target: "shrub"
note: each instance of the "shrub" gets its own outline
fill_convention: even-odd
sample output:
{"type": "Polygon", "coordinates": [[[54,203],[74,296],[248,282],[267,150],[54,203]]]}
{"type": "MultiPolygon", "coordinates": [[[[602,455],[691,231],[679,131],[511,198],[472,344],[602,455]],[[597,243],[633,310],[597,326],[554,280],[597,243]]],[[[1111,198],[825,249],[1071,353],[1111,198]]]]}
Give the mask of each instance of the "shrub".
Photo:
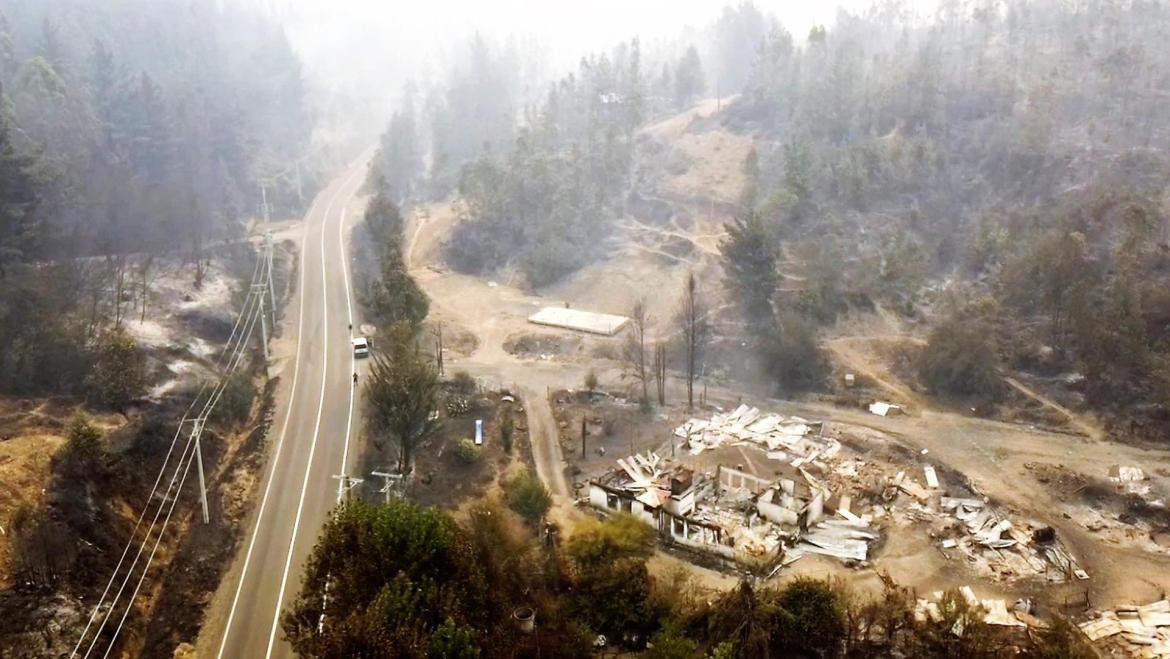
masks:
{"type": "Polygon", "coordinates": [[[594,370],[590,369],[587,373],[584,379],[584,387],[591,393],[598,387],[598,379],[594,370]]]}
{"type": "Polygon", "coordinates": [[[101,442],[102,433],[83,412],[79,412],[72,417],[67,428],[66,443],[57,451],[56,460],[60,467],[70,473],[81,473],[89,475],[105,466],[105,450],[101,442]]]}
{"type": "Polygon", "coordinates": [[[761,357],[765,371],[781,394],[789,394],[815,388],[821,385],[828,371],[827,363],[817,343],[814,329],[800,317],[791,317],[778,322],[768,331],[760,332],[759,339],[761,357]]]}
{"type": "Polygon", "coordinates": [[[455,372],[450,379],[450,386],[453,391],[465,395],[470,395],[475,393],[477,389],[477,384],[474,378],[467,371],[461,370],[455,372]]]}
{"type": "Polygon", "coordinates": [[[539,479],[525,470],[505,482],[504,487],[507,503],[510,508],[531,523],[536,523],[541,519],[550,507],[552,502],[551,495],[539,479]]]}
{"type": "Polygon", "coordinates": [[[510,453],[512,449],[514,426],[513,414],[511,405],[506,405],[501,408],[499,419],[500,436],[505,452],[510,453]]]}
{"type": "Polygon", "coordinates": [[[998,372],[998,357],[991,336],[990,328],[986,322],[955,316],[941,323],[930,334],[927,345],[919,357],[917,365],[920,377],[934,391],[956,396],[971,396],[994,397],[1001,387],[998,372]]]}
{"type": "Polygon", "coordinates": [[[134,340],[122,330],[114,330],[103,335],[99,341],[96,350],[96,359],[87,380],[92,390],[104,404],[117,409],[123,409],[135,398],[141,395],[145,386],[145,361],[144,356],[134,340]]]}
{"type": "Polygon", "coordinates": [[[652,553],[654,545],[654,530],[627,512],[610,517],[604,521],[590,519],[584,521],[577,526],[567,545],[567,551],[578,565],[587,568],[608,563],[625,558],[646,558],[652,553]]]}
{"type": "Polygon", "coordinates": [[[813,653],[819,656],[830,655],[840,644],[840,639],[845,635],[846,627],[843,603],[828,581],[806,578],[798,578],[786,586],[779,594],[778,603],[782,612],[779,618],[778,636],[782,645],[791,651],[799,650],[813,653]]]}
{"type": "Polygon", "coordinates": [[[215,419],[233,426],[244,422],[249,416],[255,393],[252,382],[248,374],[244,372],[238,372],[231,375],[225,383],[221,397],[215,409],[215,419]]]}
{"type": "Polygon", "coordinates": [[[458,448],[458,455],[461,461],[467,464],[473,464],[479,460],[482,452],[480,448],[474,444],[473,440],[465,438],[459,441],[458,448]]]}

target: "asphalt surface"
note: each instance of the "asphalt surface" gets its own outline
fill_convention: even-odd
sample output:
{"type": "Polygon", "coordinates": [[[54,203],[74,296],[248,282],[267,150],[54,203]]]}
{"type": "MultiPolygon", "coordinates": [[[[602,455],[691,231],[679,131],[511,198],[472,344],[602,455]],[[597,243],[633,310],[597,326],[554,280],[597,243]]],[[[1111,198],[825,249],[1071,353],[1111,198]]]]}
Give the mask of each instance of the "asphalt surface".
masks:
{"type": "Polygon", "coordinates": [[[200,657],[247,658],[294,656],[279,627],[282,608],[295,597],[300,587],[302,570],[326,518],[339,499],[340,475],[355,457],[350,445],[355,424],[353,373],[356,367],[350,346],[351,326],[359,327],[349,271],[345,240],[357,210],[356,194],[365,173],[364,158],[330,183],[315,199],[306,216],[296,285],[282,322],[283,340],[297,347],[281,369],[274,421],[268,437],[267,464],[256,504],[247,525],[249,529],[238,554],[209,607],[199,645],[200,657]]]}

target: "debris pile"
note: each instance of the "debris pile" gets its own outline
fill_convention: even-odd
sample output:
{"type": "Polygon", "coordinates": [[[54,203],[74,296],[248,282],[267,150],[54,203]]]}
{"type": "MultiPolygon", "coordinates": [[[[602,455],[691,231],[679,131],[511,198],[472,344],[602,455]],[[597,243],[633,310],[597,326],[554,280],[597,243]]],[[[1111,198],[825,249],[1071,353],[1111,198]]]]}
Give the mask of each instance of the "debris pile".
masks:
{"type": "Polygon", "coordinates": [[[627,512],[656,528],[664,541],[727,558],[753,568],[769,569],[783,558],[786,564],[806,554],[821,554],[849,561],[865,561],[869,545],[879,534],[869,528],[871,517],[851,514],[849,494],[833,497],[827,486],[799,465],[801,458],[780,465],[768,479],[720,463],[714,473],[699,473],[679,465],[670,466],[654,452],[616,460],[617,466],[589,483],[589,505],[606,512],[627,512]],[[824,519],[834,512],[844,519],[824,519]]]}
{"type": "MultiPolygon", "coordinates": [[[[983,622],[990,625],[1010,627],[1026,627],[1036,620],[1029,612],[1029,603],[1024,600],[1016,601],[1010,612],[1005,601],[1001,599],[987,599],[979,600],[969,586],[961,586],[958,590],[968,606],[983,613],[983,622]]],[[[935,591],[930,599],[919,598],[916,603],[914,614],[918,621],[924,623],[928,621],[936,623],[943,622],[945,618],[942,607],[945,606],[943,591],[935,591]]],[[[956,627],[953,631],[958,635],[962,635],[961,622],[956,622],[956,627]]]]}
{"type": "Polygon", "coordinates": [[[1150,657],[1170,657],[1170,600],[1163,599],[1143,606],[1130,605],[1103,612],[1093,619],[1080,624],[1079,627],[1089,640],[1108,650],[1115,650],[1129,656],[1150,657]]]}
{"type": "Polygon", "coordinates": [[[807,532],[801,535],[797,544],[785,552],[784,565],[792,563],[807,554],[819,554],[844,560],[862,562],[867,560],[868,548],[870,543],[878,539],[879,534],[872,530],[867,522],[859,519],[857,521],[841,520],[827,520],[820,522],[809,528],[807,532]]]}
{"type": "Polygon", "coordinates": [[[1144,497],[1150,493],[1151,488],[1142,469],[1134,466],[1113,465],[1109,471],[1109,479],[1123,491],[1130,494],[1135,494],[1144,497]]]}
{"type": "Polygon", "coordinates": [[[808,421],[799,417],[787,417],[775,414],[762,414],[758,408],[742,404],[731,412],[713,415],[710,420],[692,418],[674,430],[674,435],[687,441],[692,455],[727,444],[734,445],[740,442],[754,443],[770,453],[767,457],[782,461],[792,461],[796,466],[817,459],[831,459],[840,449],[839,443],[834,439],[821,436],[822,423],[808,421]]]}
{"type": "Polygon", "coordinates": [[[940,540],[942,550],[955,550],[983,572],[1002,580],[1009,581],[1023,576],[1040,575],[1052,583],[1089,578],[1059,541],[1053,527],[1013,521],[982,499],[940,496],[936,507],[932,504],[916,508],[919,515],[936,521],[931,534],[940,540]]]}

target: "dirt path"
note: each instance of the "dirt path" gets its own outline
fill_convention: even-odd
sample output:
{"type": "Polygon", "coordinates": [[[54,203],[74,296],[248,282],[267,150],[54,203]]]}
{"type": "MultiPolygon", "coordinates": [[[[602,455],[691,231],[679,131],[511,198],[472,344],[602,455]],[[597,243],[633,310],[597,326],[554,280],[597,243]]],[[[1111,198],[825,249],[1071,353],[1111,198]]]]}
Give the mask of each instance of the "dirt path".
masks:
{"type": "Polygon", "coordinates": [[[863,376],[891,395],[895,402],[912,405],[918,408],[924,407],[924,402],[921,396],[889,374],[885,366],[875,359],[869,346],[873,341],[885,339],[917,342],[922,340],[913,337],[898,335],[884,336],[846,336],[833,338],[823,342],[823,346],[844,366],[845,370],[863,376]]]}
{"type": "Polygon", "coordinates": [[[1084,417],[1028,387],[1011,376],[1004,376],[1003,380],[1020,393],[1059,413],[1065,417],[1070,426],[1095,441],[1101,441],[1105,436],[1104,431],[1097,425],[1089,421],[1084,417]]]}
{"type": "Polygon", "coordinates": [[[545,392],[524,387],[521,392],[527,414],[530,437],[540,438],[540,441],[531,441],[532,450],[538,476],[549,488],[554,498],[559,498],[561,505],[571,506],[570,493],[564,474],[564,465],[555,418],[545,392]]]}

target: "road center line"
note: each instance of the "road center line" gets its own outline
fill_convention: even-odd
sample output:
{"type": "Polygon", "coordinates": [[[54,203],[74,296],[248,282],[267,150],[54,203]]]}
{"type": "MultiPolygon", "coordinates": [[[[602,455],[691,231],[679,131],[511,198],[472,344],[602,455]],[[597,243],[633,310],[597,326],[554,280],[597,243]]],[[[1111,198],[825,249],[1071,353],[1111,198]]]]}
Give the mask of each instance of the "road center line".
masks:
{"type": "MultiPolygon", "coordinates": [[[[294,362],[294,369],[289,401],[281,431],[277,443],[276,452],[262,498],[261,503],[252,532],[242,569],[233,598],[220,646],[217,653],[217,658],[222,659],[231,630],[239,600],[248,571],[257,536],[264,516],[272,484],[279,465],[283,447],[296,397],[301,347],[304,334],[305,306],[305,247],[308,241],[310,222],[313,208],[311,206],[306,218],[300,258],[299,273],[298,332],[296,349],[293,356],[294,362]]],[[[325,214],[326,218],[336,196],[335,192],[326,207],[325,214]]]]}
{"type": "MultiPolygon", "coordinates": [[[[330,350],[328,329],[331,322],[328,312],[328,288],[325,253],[325,232],[329,219],[328,211],[322,221],[320,250],[322,285],[323,323],[323,348],[322,377],[318,408],[315,426],[298,502],[295,518],[273,616],[265,657],[271,658],[279,622],[283,598],[286,588],[293,554],[315,454],[316,447],[320,432],[326,388],[328,380],[328,354],[330,350]]],[[[347,188],[352,177],[344,182],[338,192],[347,188]]]]}
{"type": "MultiPolygon", "coordinates": [[[[338,225],[338,231],[339,249],[345,290],[350,339],[350,371],[356,375],[356,359],[352,346],[354,334],[352,326],[353,322],[352,304],[348,272],[349,266],[345,246],[345,224],[347,208],[343,206],[338,225]]],[[[355,396],[357,387],[356,377],[353,384],[350,388],[349,403],[341,467],[337,499],[339,503],[344,495],[346,483],[348,456],[348,448],[351,431],[355,396]]]]}

